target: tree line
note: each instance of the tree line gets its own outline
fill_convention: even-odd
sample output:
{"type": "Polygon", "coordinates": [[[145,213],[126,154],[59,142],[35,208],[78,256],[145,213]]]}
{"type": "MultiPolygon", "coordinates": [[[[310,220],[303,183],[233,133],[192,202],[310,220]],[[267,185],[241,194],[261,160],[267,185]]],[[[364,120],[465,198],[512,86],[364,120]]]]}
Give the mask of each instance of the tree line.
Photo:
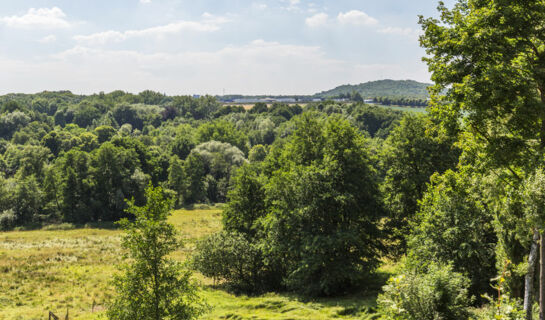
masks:
{"type": "Polygon", "coordinates": [[[291,118],[305,112],[313,111],[322,114],[340,114],[369,136],[385,137],[402,114],[354,103],[347,107],[330,102],[319,103],[304,109],[297,105],[275,104],[269,107],[260,103],[248,111],[238,106],[223,106],[212,97],[166,96],[157,92],[145,91],[137,95],[119,91],[83,96],[65,92],[45,92],[32,95],[15,94],[0,96],[0,227],[7,230],[16,227],[38,227],[44,224],[66,222],[80,224],[91,222],[114,221],[127,216],[125,199],[134,198],[138,206],[144,203],[144,189],[149,182],[162,187],[174,198],[176,207],[189,206],[196,203],[210,203],[225,202],[233,173],[243,164],[264,159],[274,141],[291,133],[291,118]]]}
{"type": "Polygon", "coordinates": [[[373,99],[374,103],[378,103],[379,104],[388,106],[395,105],[401,106],[418,107],[427,107],[428,105],[428,100],[426,99],[403,98],[395,97],[376,97],[374,98],[373,99]]]}

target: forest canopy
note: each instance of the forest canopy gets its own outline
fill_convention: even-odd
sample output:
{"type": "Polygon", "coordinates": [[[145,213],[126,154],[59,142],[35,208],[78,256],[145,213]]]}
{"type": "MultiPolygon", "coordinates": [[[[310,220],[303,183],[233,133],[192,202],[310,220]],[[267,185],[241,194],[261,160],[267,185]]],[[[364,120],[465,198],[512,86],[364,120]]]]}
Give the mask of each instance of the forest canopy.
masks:
{"type": "Polygon", "coordinates": [[[276,103],[269,106],[258,104],[255,110],[221,104],[213,97],[168,96],[148,90],[135,95],[120,91],[83,96],[64,91],[33,94],[11,94],[0,97],[0,227],[6,229],[21,226],[29,227],[61,222],[80,223],[104,221],[116,221],[127,216],[125,199],[134,198],[138,206],[144,201],[144,191],[148,183],[163,186],[175,199],[178,207],[201,203],[225,202],[235,171],[246,163],[263,161],[274,144],[281,144],[294,130],[293,118],[304,112],[318,118],[336,115],[346,120],[362,134],[379,140],[386,137],[402,116],[401,112],[355,103],[322,102],[309,105],[304,109],[300,106],[276,103]]]}

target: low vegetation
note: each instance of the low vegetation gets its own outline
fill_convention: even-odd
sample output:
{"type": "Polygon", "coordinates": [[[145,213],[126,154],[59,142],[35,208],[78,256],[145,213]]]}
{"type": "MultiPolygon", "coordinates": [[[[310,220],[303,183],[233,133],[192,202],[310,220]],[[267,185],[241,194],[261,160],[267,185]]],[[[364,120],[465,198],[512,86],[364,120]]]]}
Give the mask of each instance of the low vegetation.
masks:
{"type": "MultiPolygon", "coordinates": [[[[113,275],[119,274],[118,267],[122,260],[121,240],[123,233],[120,229],[101,228],[97,226],[67,230],[41,230],[6,232],[0,233],[0,307],[0,318],[8,320],[23,319],[43,319],[50,310],[63,317],[67,309],[72,319],[104,319],[107,304],[114,296],[113,275]]],[[[219,283],[197,273],[193,277],[202,284],[200,294],[211,308],[201,319],[246,319],[250,318],[269,319],[331,319],[335,318],[360,319],[364,315],[373,313],[376,306],[376,297],[381,285],[392,273],[393,267],[386,265],[379,270],[379,279],[367,290],[341,297],[331,298],[305,299],[293,294],[272,293],[256,296],[234,294],[219,283]]],[[[212,209],[198,210],[175,210],[169,220],[180,233],[185,246],[170,256],[183,263],[194,253],[196,241],[221,229],[221,210],[212,209]]]]}

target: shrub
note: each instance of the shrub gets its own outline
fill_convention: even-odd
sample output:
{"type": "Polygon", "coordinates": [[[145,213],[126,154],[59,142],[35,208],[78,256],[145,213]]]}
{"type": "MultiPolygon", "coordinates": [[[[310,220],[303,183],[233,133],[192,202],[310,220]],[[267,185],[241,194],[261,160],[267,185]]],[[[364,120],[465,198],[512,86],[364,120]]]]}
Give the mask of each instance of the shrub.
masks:
{"type": "Polygon", "coordinates": [[[384,293],[379,295],[378,300],[379,311],[386,319],[405,320],[455,320],[468,319],[469,315],[468,308],[471,302],[468,294],[469,280],[461,274],[453,271],[452,266],[431,264],[425,273],[419,273],[414,270],[409,270],[402,274],[389,280],[387,285],[383,288],[384,293]]]}
{"type": "Polygon", "coordinates": [[[61,223],[59,224],[54,224],[48,225],[43,227],[42,230],[49,231],[55,231],[68,230],[72,230],[76,228],[76,227],[74,224],[70,223],[61,223]]]}
{"type": "Polygon", "coordinates": [[[478,314],[476,318],[479,320],[522,320],[526,319],[524,310],[522,308],[520,301],[511,298],[507,295],[502,295],[499,299],[495,300],[489,298],[490,304],[482,310],[482,312],[478,314]]]}
{"type": "Polygon", "coordinates": [[[6,210],[1,213],[0,214],[0,230],[5,231],[13,228],[14,227],[17,220],[17,217],[15,213],[12,209],[8,209],[10,210],[6,210]]]}
{"type": "Polygon", "coordinates": [[[232,289],[249,292],[254,292],[263,290],[264,275],[261,254],[257,246],[250,243],[239,233],[234,233],[220,232],[209,236],[197,243],[196,253],[193,257],[192,262],[194,268],[205,276],[213,278],[215,283],[219,280],[226,280],[232,289]]]}
{"type": "Polygon", "coordinates": [[[512,276],[509,266],[512,262],[506,259],[501,275],[493,280],[497,281],[497,285],[492,287],[497,290],[497,298],[495,299],[485,294],[484,297],[488,300],[489,304],[484,308],[481,309],[479,313],[476,314],[476,318],[480,320],[522,320],[526,319],[526,315],[521,305],[519,300],[510,298],[507,290],[509,281],[508,281],[512,276]]]}

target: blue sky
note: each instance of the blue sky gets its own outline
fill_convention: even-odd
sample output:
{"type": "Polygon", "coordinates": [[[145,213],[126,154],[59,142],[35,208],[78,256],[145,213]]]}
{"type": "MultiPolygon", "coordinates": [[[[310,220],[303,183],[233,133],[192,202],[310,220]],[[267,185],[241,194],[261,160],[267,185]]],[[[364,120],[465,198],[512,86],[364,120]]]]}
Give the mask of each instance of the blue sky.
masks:
{"type": "Polygon", "coordinates": [[[431,0],[336,0],[91,0],[62,0],[56,1],[36,0],[0,1],[0,93],[17,92],[31,93],[46,90],[70,90],[76,93],[108,92],[118,89],[134,92],[150,89],[171,94],[310,94],[344,84],[389,78],[429,81],[428,68],[420,61],[425,52],[418,45],[418,15],[435,16],[437,1],[431,0]]]}

